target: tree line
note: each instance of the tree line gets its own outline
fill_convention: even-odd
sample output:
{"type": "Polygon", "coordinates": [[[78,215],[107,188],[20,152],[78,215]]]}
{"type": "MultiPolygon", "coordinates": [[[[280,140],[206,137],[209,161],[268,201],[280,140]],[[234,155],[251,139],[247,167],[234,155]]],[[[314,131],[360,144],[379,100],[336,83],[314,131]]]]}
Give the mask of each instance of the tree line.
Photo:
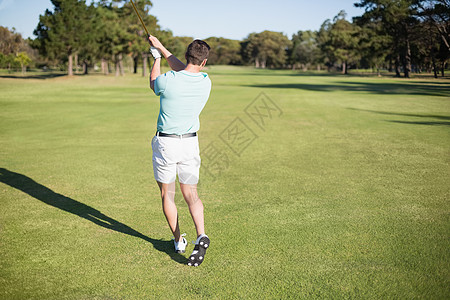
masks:
{"type": "MultiPolygon", "coordinates": [[[[378,71],[386,68],[399,76],[409,77],[412,72],[434,72],[435,77],[444,76],[450,54],[450,0],[360,0],[353,5],[365,9],[363,14],[348,22],[344,11],[339,12],[333,19],[325,20],[318,31],[299,31],[290,38],[280,32],[266,31],[250,34],[243,40],[234,40],[218,37],[211,37],[205,40],[211,47],[208,65],[253,65],[258,68],[287,68],[307,70],[318,69],[338,70],[345,74],[352,68],[372,69],[378,71]]],[[[34,33],[37,38],[24,41],[19,34],[5,28],[0,28],[0,67],[9,68],[20,65],[22,69],[33,62],[36,66],[59,67],[72,75],[74,67],[82,66],[82,72],[87,74],[90,68],[97,67],[105,74],[113,72],[118,76],[124,74],[124,60],[131,64],[135,74],[140,66],[144,76],[148,70],[149,48],[145,35],[129,1],[117,0],[106,0],[94,1],[88,6],[84,0],[52,0],[53,10],[47,10],[41,15],[34,33]]],[[[149,0],[135,0],[136,5],[148,28],[178,57],[184,57],[184,52],[193,37],[177,37],[169,30],[164,30],[158,25],[157,18],[149,13],[153,3],[149,0]]]]}

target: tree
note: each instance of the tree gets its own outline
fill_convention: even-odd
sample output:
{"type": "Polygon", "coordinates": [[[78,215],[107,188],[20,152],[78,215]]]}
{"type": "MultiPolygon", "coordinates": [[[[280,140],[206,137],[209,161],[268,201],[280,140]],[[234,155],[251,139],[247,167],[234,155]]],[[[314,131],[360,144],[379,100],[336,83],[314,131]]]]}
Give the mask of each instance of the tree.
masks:
{"type": "Polygon", "coordinates": [[[421,0],[423,1],[418,1],[417,5],[419,9],[418,16],[423,20],[427,20],[435,27],[448,51],[450,51],[450,0],[421,0]]]}
{"type": "Polygon", "coordinates": [[[260,33],[253,33],[249,35],[242,45],[243,47],[243,54],[246,60],[251,63],[254,63],[256,68],[266,68],[266,66],[273,67],[281,67],[285,65],[287,60],[287,49],[291,46],[291,41],[283,34],[279,32],[264,31],[260,33]]]}
{"type": "Polygon", "coordinates": [[[80,50],[81,46],[87,44],[90,38],[88,33],[91,26],[91,19],[88,13],[88,9],[84,0],[50,0],[54,6],[54,11],[46,10],[45,14],[40,16],[39,22],[34,32],[37,37],[35,45],[39,50],[42,55],[59,59],[67,57],[68,61],[68,76],[73,75],[73,55],[80,50]]]}
{"type": "Polygon", "coordinates": [[[93,5],[95,4],[91,4],[87,9],[86,13],[90,20],[90,26],[88,31],[83,35],[85,35],[76,54],[78,61],[82,63],[83,70],[83,74],[88,74],[90,68],[97,60],[101,59],[100,46],[99,41],[101,37],[103,25],[99,14],[100,10],[93,5]]]}
{"type": "Polygon", "coordinates": [[[26,53],[27,52],[19,52],[15,59],[16,62],[20,63],[22,71],[22,74],[25,74],[26,70],[26,68],[31,62],[31,60],[26,53]]]}
{"type": "Polygon", "coordinates": [[[298,63],[305,72],[308,68],[308,67],[318,62],[319,55],[319,51],[317,39],[317,32],[309,31],[298,31],[298,33],[293,35],[291,40],[292,42],[292,47],[289,51],[289,60],[291,65],[294,70],[298,63]]]}
{"type": "Polygon", "coordinates": [[[11,54],[5,55],[2,53],[0,53],[0,67],[2,68],[6,68],[9,70],[12,68],[16,68],[17,61],[15,61],[15,57],[14,54],[11,54]]]}
{"type": "Polygon", "coordinates": [[[29,41],[23,39],[19,33],[16,33],[14,28],[11,30],[5,27],[0,26],[0,52],[1,56],[0,61],[0,68],[7,68],[9,69],[18,67],[20,65],[22,69],[22,73],[26,71],[26,67],[32,63],[32,59],[29,56],[34,57],[34,54],[29,44],[29,41]]]}
{"type": "Polygon", "coordinates": [[[318,38],[319,46],[323,53],[322,59],[329,69],[336,63],[340,65],[343,74],[348,74],[348,65],[357,63],[361,57],[359,51],[359,40],[361,28],[356,24],[351,23],[345,19],[346,15],[345,11],[341,11],[338,15],[334,17],[333,22],[326,20],[322,25],[318,33],[318,38]]]}
{"type": "Polygon", "coordinates": [[[382,24],[379,20],[371,22],[362,17],[355,17],[353,22],[360,26],[359,41],[357,48],[361,56],[361,64],[365,67],[369,67],[376,70],[378,76],[381,76],[380,69],[385,63],[391,52],[389,49],[393,49],[393,42],[391,36],[387,35],[383,28],[382,24]]]}
{"type": "Polygon", "coordinates": [[[193,37],[185,36],[173,36],[171,31],[163,31],[164,34],[161,37],[160,41],[162,41],[164,45],[167,45],[167,47],[173,55],[182,61],[185,60],[185,55],[188,45],[193,41],[193,37]]]}
{"type": "Polygon", "coordinates": [[[18,33],[16,33],[14,27],[11,31],[6,27],[0,26],[0,52],[6,55],[12,54],[17,55],[19,52],[24,50],[25,46],[24,47],[24,42],[21,35],[18,33]]]}
{"type": "Polygon", "coordinates": [[[360,2],[355,4],[356,7],[365,8],[365,12],[362,17],[369,22],[381,22],[383,29],[392,39],[396,74],[400,77],[400,64],[403,64],[404,77],[410,77],[411,67],[411,38],[414,26],[417,24],[417,19],[413,18],[416,13],[416,5],[418,0],[360,0],[360,2]]]}
{"type": "Polygon", "coordinates": [[[330,19],[326,19],[322,24],[320,29],[317,34],[317,40],[318,46],[320,50],[318,60],[327,66],[329,72],[334,63],[336,59],[334,54],[334,50],[331,45],[331,40],[330,33],[332,24],[330,19]]]}
{"type": "MultiPolygon", "coordinates": [[[[142,73],[145,77],[147,61],[149,56],[149,46],[146,35],[130,1],[116,0],[103,0],[98,3],[102,15],[104,25],[101,41],[103,51],[102,64],[102,68],[107,73],[106,65],[108,60],[113,60],[115,64],[116,75],[124,75],[123,62],[123,58],[127,56],[131,57],[134,65],[133,72],[137,73],[138,64],[140,59],[142,59],[143,71],[142,73]]],[[[167,35],[173,36],[170,33],[161,31],[156,18],[148,13],[153,3],[149,0],[135,0],[134,3],[139,13],[151,34],[156,35],[162,41],[166,42],[167,35]]]]}
{"type": "MultiPolygon", "coordinates": [[[[121,8],[121,21],[129,34],[128,48],[126,48],[133,59],[134,67],[134,73],[137,73],[137,69],[139,61],[142,57],[143,67],[143,77],[145,74],[146,66],[149,54],[149,44],[147,38],[146,33],[142,27],[132,5],[129,1],[126,1],[121,8]]],[[[152,4],[151,0],[136,0],[134,3],[139,13],[150,33],[159,36],[160,30],[156,17],[149,14],[152,4]]]]}
{"type": "Polygon", "coordinates": [[[357,50],[357,46],[359,42],[359,34],[360,28],[356,25],[349,22],[345,19],[346,15],[345,11],[341,11],[334,19],[334,23],[332,25],[330,29],[330,45],[338,62],[340,62],[342,66],[342,74],[348,74],[348,66],[350,63],[354,63],[358,61],[360,57],[359,52],[357,50]]]}
{"type": "Polygon", "coordinates": [[[240,55],[241,47],[240,41],[234,40],[218,37],[211,37],[205,40],[211,47],[208,60],[208,64],[213,65],[238,65],[242,63],[242,59],[240,55]]]}
{"type": "Polygon", "coordinates": [[[443,77],[446,63],[450,56],[450,0],[422,0],[417,3],[418,11],[417,15],[427,29],[428,33],[423,37],[429,42],[428,47],[432,62],[435,76],[437,78],[436,60],[439,60],[441,65],[441,73],[443,77]],[[439,40],[438,42],[435,37],[439,40]]]}

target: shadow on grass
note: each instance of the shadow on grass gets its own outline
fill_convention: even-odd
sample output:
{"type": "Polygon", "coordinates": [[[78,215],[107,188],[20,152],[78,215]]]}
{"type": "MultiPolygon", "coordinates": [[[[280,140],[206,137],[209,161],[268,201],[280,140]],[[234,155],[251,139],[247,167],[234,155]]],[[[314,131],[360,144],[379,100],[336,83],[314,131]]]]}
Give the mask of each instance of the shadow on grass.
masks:
{"type": "Polygon", "coordinates": [[[40,80],[46,79],[50,79],[65,76],[68,74],[56,73],[40,73],[38,74],[22,75],[0,74],[0,78],[20,79],[42,79],[40,80]]]}
{"type": "Polygon", "coordinates": [[[148,237],[128,226],[105,215],[99,211],[85,204],[60,194],[56,193],[50,189],[36,182],[32,179],[24,175],[10,171],[0,167],[0,181],[29,195],[47,204],[62,210],[73,214],[90,221],[102,227],[135,237],[140,238],[151,243],[156,250],[166,253],[173,260],[181,264],[187,264],[187,258],[173,251],[173,242],[169,241],[159,240],[148,237]]]}
{"type": "Polygon", "coordinates": [[[403,83],[393,82],[388,83],[384,82],[383,83],[363,82],[342,81],[335,84],[307,84],[297,83],[275,84],[268,84],[248,85],[246,86],[261,88],[288,89],[297,89],[324,92],[344,91],[357,92],[368,92],[376,94],[389,95],[398,94],[413,95],[438,96],[449,97],[450,93],[450,83],[446,84],[435,84],[432,82],[429,83],[417,82],[412,81],[403,83]]]}
{"type": "Polygon", "coordinates": [[[425,125],[435,125],[446,126],[450,126],[450,122],[443,122],[425,121],[406,121],[392,120],[388,120],[388,122],[398,123],[405,124],[425,125]]]}
{"type": "Polygon", "coordinates": [[[421,118],[436,119],[441,121],[410,121],[392,120],[388,120],[388,122],[407,124],[426,125],[433,125],[450,126],[450,116],[439,115],[425,114],[419,114],[403,113],[393,112],[377,111],[361,109],[353,108],[348,108],[348,109],[357,111],[368,112],[378,114],[386,115],[401,116],[421,118]]]}

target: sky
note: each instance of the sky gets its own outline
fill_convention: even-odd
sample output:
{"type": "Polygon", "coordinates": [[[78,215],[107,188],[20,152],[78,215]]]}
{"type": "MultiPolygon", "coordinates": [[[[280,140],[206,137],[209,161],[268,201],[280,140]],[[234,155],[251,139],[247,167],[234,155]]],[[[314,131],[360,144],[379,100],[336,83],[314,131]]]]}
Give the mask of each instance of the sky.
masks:
{"type": "MultiPolygon", "coordinates": [[[[352,6],[357,0],[248,0],[152,0],[153,6],[149,13],[157,17],[159,25],[164,29],[170,29],[177,36],[188,36],[203,39],[213,36],[241,40],[253,32],[259,32],[267,30],[282,32],[291,38],[293,34],[301,30],[318,30],[323,22],[327,19],[332,19],[342,10],[346,11],[348,20],[363,13],[362,9],[352,6]]],[[[33,31],[39,22],[39,15],[43,14],[47,8],[53,11],[53,6],[50,0],[0,0],[0,25],[10,29],[14,28],[25,38],[29,37],[34,38],[33,31]]]]}

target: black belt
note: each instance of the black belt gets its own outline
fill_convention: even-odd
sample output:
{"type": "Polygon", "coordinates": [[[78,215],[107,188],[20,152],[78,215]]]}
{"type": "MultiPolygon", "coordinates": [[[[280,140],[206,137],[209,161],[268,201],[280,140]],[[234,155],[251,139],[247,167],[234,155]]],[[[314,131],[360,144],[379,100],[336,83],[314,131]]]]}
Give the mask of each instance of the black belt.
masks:
{"type": "Polygon", "coordinates": [[[197,132],[184,134],[182,135],[172,134],[168,134],[160,132],[156,132],[156,136],[163,137],[180,138],[186,138],[193,137],[197,136],[197,132]]]}

